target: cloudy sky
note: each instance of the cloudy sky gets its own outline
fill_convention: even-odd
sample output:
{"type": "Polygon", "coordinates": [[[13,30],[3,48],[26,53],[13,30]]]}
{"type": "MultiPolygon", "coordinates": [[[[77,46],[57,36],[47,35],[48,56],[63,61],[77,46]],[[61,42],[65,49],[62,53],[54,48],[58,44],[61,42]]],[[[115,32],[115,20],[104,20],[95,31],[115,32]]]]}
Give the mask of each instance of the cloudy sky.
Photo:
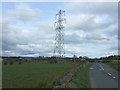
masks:
{"type": "Polygon", "coordinates": [[[78,2],[46,2],[32,2],[26,3],[16,2],[6,2],[2,3],[2,55],[7,56],[52,56],[54,48],[55,30],[54,24],[55,20],[55,16],[58,12],[60,9],[66,11],[66,16],[65,16],[67,20],[65,27],[65,32],[64,30],[65,35],[64,39],[66,56],[73,56],[73,54],[79,56],[98,57],[111,55],[115,55],[119,52],[117,51],[118,47],[118,3],[116,2],[105,2],[78,2]]]}

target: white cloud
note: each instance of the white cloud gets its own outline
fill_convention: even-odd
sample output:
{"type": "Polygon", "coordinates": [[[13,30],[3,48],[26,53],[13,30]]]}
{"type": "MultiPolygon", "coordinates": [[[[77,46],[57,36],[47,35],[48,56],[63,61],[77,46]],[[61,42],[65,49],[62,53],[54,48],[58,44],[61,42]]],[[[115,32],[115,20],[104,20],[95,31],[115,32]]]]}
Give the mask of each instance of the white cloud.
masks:
{"type": "Polygon", "coordinates": [[[16,6],[14,10],[10,10],[6,13],[5,17],[6,16],[13,21],[13,20],[17,20],[16,19],[20,21],[27,22],[25,21],[30,21],[34,19],[36,15],[36,11],[32,9],[29,5],[24,3],[21,3],[17,5],[16,6]]]}

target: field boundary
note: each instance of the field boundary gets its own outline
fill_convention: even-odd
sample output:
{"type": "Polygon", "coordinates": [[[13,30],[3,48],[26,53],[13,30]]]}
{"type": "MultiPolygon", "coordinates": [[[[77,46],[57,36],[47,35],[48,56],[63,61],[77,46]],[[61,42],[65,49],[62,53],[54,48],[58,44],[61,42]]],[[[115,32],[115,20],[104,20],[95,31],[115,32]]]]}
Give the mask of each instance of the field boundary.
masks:
{"type": "Polygon", "coordinates": [[[86,63],[82,63],[84,64],[80,64],[78,65],[67,73],[67,74],[58,80],[54,83],[53,89],[58,88],[65,88],[67,85],[69,83],[73,80],[76,74],[76,72],[81,68],[79,67],[85,66],[86,63]]]}

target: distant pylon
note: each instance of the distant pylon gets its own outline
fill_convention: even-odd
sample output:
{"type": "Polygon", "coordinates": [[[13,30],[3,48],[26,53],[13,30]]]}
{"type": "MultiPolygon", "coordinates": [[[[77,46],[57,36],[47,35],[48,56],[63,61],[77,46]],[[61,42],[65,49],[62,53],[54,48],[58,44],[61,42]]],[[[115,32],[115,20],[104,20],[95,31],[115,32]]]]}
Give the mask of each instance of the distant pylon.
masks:
{"type": "Polygon", "coordinates": [[[53,56],[57,57],[62,58],[65,56],[64,41],[64,23],[66,23],[66,19],[62,17],[64,16],[62,15],[65,15],[65,11],[59,10],[59,11],[56,15],[55,29],[56,32],[55,41],[54,49],[53,56]]]}

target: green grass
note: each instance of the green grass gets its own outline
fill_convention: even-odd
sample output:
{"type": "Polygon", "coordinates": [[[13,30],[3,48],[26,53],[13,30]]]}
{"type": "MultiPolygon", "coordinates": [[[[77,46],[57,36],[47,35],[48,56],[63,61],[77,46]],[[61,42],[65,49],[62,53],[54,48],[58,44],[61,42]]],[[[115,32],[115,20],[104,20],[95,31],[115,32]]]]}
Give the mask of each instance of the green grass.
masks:
{"type": "Polygon", "coordinates": [[[89,83],[88,71],[89,67],[93,64],[89,63],[87,64],[79,69],[79,70],[76,75],[75,79],[69,84],[69,88],[90,88],[89,83]]]}
{"type": "Polygon", "coordinates": [[[73,63],[67,62],[59,64],[51,64],[46,62],[46,64],[42,64],[42,62],[24,62],[21,64],[15,63],[12,65],[3,65],[2,69],[2,73],[3,77],[2,78],[2,82],[3,88],[51,88],[53,85],[54,81],[56,81],[56,80],[64,75],[65,75],[65,73],[77,65],[79,63],[73,63]]]}
{"type": "Polygon", "coordinates": [[[107,64],[109,65],[115,69],[119,71],[120,71],[120,65],[116,65],[109,63],[107,64]]]}
{"type": "Polygon", "coordinates": [[[106,62],[103,64],[107,64],[113,68],[119,71],[120,71],[120,61],[116,60],[110,62],[106,62]]]}

